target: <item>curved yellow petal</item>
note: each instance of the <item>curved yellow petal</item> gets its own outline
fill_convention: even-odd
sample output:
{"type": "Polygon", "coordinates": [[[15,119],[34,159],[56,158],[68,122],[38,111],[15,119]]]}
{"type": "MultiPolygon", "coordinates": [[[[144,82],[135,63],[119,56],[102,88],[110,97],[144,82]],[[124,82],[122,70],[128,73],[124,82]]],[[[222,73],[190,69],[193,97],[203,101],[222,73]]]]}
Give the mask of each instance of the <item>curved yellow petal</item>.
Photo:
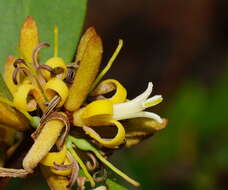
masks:
{"type": "Polygon", "coordinates": [[[42,159],[40,163],[43,165],[48,166],[54,166],[54,162],[58,164],[62,164],[65,161],[66,157],[67,150],[66,150],[65,146],[64,146],[61,151],[57,152],[50,152],[42,159]]]}
{"type": "Polygon", "coordinates": [[[97,141],[104,146],[109,148],[113,148],[119,145],[124,142],[125,136],[125,130],[121,123],[116,120],[112,120],[113,108],[113,104],[111,100],[107,99],[103,100],[98,100],[91,103],[86,106],[73,114],[73,121],[74,125],[82,127],[86,133],[97,141]],[[96,131],[91,128],[86,126],[105,126],[103,125],[114,126],[112,127],[117,127],[117,133],[115,137],[111,139],[103,139],[96,131]]]}
{"type": "Polygon", "coordinates": [[[85,125],[91,126],[104,125],[105,125],[107,117],[108,118],[112,119],[111,118],[113,111],[113,106],[111,101],[109,100],[98,100],[89,104],[85,107],[79,110],[80,111],[75,111],[73,115],[73,122],[75,126],[79,126],[81,127],[85,125]],[[105,122],[104,120],[105,118],[105,122]]]}
{"type": "Polygon", "coordinates": [[[19,86],[17,91],[18,92],[14,93],[14,104],[16,108],[21,109],[27,111],[32,111],[36,110],[37,104],[33,97],[30,101],[29,98],[35,93],[36,89],[34,85],[28,84],[23,84],[19,86]]]}
{"type": "Polygon", "coordinates": [[[15,60],[17,59],[13,56],[9,56],[5,64],[3,75],[4,80],[7,86],[12,94],[16,92],[17,90],[17,85],[14,84],[13,79],[13,73],[15,69],[14,65],[13,65],[15,60]]]}
{"type": "MultiPolygon", "coordinates": [[[[62,176],[69,176],[72,172],[72,168],[71,168],[64,170],[58,170],[53,167],[50,167],[50,169],[54,174],[62,176]]],[[[70,163],[70,162],[68,158],[66,158],[63,163],[65,165],[71,164],[70,163]]]]}
{"type": "MultiPolygon", "coordinates": [[[[49,59],[48,59],[45,64],[46,65],[47,65],[52,68],[55,72],[56,73],[56,77],[63,80],[64,79],[66,78],[67,74],[67,68],[66,64],[65,64],[63,59],[59,57],[53,57],[49,59]]],[[[52,77],[51,76],[50,72],[46,71],[41,72],[43,73],[46,80],[48,80],[52,77]]]]}
{"type": "Polygon", "coordinates": [[[39,106],[43,112],[46,108],[45,103],[44,105],[45,100],[42,95],[40,90],[33,85],[31,84],[27,81],[19,86],[18,89],[14,94],[14,103],[15,107],[22,111],[32,111],[36,110],[37,106],[37,102],[39,106]]]}
{"type": "Polygon", "coordinates": [[[113,112],[112,103],[110,100],[96,100],[86,106],[81,116],[83,120],[84,119],[86,120],[93,119],[95,117],[104,116],[108,116],[112,115],[113,112]]]}
{"type": "Polygon", "coordinates": [[[117,133],[115,137],[111,139],[107,139],[101,138],[99,134],[95,132],[92,128],[88,127],[83,127],[83,129],[86,133],[87,134],[104,146],[110,148],[114,148],[119,145],[123,143],[125,138],[125,130],[122,124],[116,120],[109,120],[110,124],[113,125],[113,123],[116,128],[117,126],[117,133]]]}
{"type": "Polygon", "coordinates": [[[46,95],[50,101],[55,95],[59,95],[61,99],[58,105],[57,106],[57,107],[61,107],[63,105],[67,98],[69,90],[68,89],[68,88],[64,82],[60,79],[55,77],[55,78],[50,79],[46,84],[45,87],[45,91],[46,95]]]}
{"type": "Polygon", "coordinates": [[[121,103],[126,101],[127,96],[127,92],[123,85],[121,83],[114,79],[108,79],[103,81],[102,81],[91,94],[92,96],[97,95],[105,94],[110,92],[116,89],[116,90],[115,94],[111,97],[108,99],[111,100],[113,104],[116,104],[121,103]],[[107,88],[109,85],[113,85],[115,87],[113,88],[107,89],[107,88]]]}

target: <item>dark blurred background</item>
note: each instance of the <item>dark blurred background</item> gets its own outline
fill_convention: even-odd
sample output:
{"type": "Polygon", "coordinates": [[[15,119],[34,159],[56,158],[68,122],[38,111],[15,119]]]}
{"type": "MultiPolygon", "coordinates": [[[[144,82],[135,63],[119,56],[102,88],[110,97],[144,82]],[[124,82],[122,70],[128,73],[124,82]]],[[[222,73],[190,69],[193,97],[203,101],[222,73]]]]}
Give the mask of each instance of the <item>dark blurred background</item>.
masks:
{"type": "MultiPolygon", "coordinates": [[[[142,183],[140,190],[195,189],[218,190],[228,189],[228,114],[227,110],[228,104],[228,0],[193,0],[189,1],[179,0],[104,0],[94,1],[90,0],[88,6],[88,10],[85,27],[95,26],[98,32],[103,39],[104,47],[103,65],[105,65],[115,49],[120,38],[124,40],[124,47],[106,78],[117,78],[128,90],[129,98],[132,98],[144,91],[149,80],[154,83],[154,94],[162,94],[165,99],[162,103],[151,110],[170,120],[167,128],[161,131],[143,143],[129,150],[124,149],[113,155],[112,161],[124,171],[142,183]]],[[[34,176],[26,185],[34,189],[43,189],[43,183],[32,187],[34,176]]],[[[8,188],[15,188],[13,182],[8,188]]],[[[133,189],[130,185],[129,189],[133,189]]]]}

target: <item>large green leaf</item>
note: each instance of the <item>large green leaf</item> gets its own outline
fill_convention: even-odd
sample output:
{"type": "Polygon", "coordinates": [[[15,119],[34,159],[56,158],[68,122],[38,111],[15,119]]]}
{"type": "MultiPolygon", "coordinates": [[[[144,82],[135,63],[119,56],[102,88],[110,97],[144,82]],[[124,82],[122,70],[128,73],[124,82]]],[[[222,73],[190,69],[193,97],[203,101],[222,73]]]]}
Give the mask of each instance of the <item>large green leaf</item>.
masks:
{"type": "Polygon", "coordinates": [[[73,58],[80,35],[85,15],[86,7],[87,0],[66,0],[68,1],[60,0],[0,0],[0,13],[1,11],[0,23],[1,27],[0,28],[0,69],[2,70],[4,62],[9,54],[16,54],[16,48],[18,44],[19,30],[26,16],[31,16],[35,18],[37,22],[39,29],[40,37],[40,41],[47,42],[51,44],[51,48],[47,48],[44,50],[42,50],[41,60],[42,62],[53,55],[53,28],[56,23],[59,27],[59,56],[63,57],[68,64],[73,58]]]}

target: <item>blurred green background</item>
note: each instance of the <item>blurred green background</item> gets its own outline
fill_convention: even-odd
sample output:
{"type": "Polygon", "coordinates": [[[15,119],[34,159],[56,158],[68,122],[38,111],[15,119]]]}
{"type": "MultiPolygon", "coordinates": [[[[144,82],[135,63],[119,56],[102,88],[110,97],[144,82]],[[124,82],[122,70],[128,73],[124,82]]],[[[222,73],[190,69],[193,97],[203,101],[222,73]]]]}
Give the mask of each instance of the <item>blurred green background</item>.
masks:
{"type": "MultiPolygon", "coordinates": [[[[190,1],[176,0],[150,0],[108,0],[100,0],[98,1],[89,1],[85,28],[92,25],[96,27],[104,42],[104,51],[103,66],[108,61],[117,44],[119,38],[124,39],[124,47],[106,78],[116,78],[125,85],[128,90],[129,98],[133,98],[145,90],[148,81],[152,81],[154,85],[154,94],[163,94],[164,102],[151,110],[170,120],[167,128],[161,131],[139,145],[131,149],[124,149],[115,153],[111,158],[114,164],[142,183],[140,190],[147,190],[154,189],[159,190],[176,189],[195,190],[200,189],[213,190],[228,189],[228,115],[226,109],[228,105],[228,16],[228,2],[224,0],[194,0],[190,1]]],[[[16,189],[47,189],[45,182],[36,176],[34,176],[25,181],[20,179],[15,180],[7,186],[7,190],[16,189]]],[[[130,190],[134,188],[126,184],[130,190]]]]}

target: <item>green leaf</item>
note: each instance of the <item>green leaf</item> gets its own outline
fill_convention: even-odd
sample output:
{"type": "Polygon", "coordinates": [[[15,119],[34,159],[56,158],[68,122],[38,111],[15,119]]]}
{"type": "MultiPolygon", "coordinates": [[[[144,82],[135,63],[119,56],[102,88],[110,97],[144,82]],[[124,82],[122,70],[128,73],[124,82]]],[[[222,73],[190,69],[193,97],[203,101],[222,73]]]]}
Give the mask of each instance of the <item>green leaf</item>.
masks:
{"type": "Polygon", "coordinates": [[[32,0],[0,0],[0,10],[1,14],[0,21],[0,39],[1,43],[0,48],[0,69],[2,72],[3,65],[8,55],[16,55],[16,49],[18,45],[20,28],[24,20],[27,16],[31,16],[35,19],[37,23],[39,28],[40,40],[42,42],[47,42],[51,44],[51,48],[45,48],[42,52],[41,61],[43,62],[50,57],[53,56],[53,29],[55,24],[57,24],[59,28],[59,55],[64,59],[66,63],[70,62],[74,56],[74,55],[83,25],[86,9],[87,0],[69,0],[65,1],[61,0],[38,0],[40,1],[32,0]]]}
{"type": "Polygon", "coordinates": [[[109,190],[129,190],[125,187],[124,187],[121,185],[115,182],[108,178],[105,182],[108,187],[109,190]]]}

